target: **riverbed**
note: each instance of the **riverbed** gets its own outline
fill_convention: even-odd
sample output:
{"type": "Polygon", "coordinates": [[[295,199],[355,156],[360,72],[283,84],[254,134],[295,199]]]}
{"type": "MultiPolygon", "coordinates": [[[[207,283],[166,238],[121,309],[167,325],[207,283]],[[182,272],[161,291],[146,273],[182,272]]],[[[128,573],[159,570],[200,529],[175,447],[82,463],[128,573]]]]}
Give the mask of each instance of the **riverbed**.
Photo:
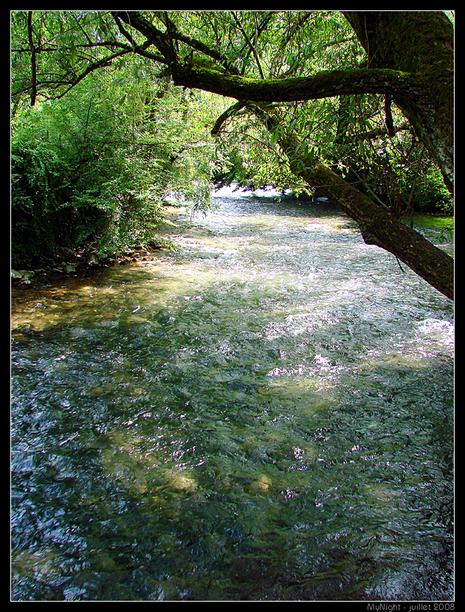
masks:
{"type": "Polygon", "coordinates": [[[116,266],[86,278],[69,278],[47,287],[15,291],[12,300],[12,599],[16,601],[285,600],[453,600],[453,306],[447,299],[385,251],[365,244],[353,222],[331,205],[286,203],[234,193],[216,198],[216,207],[205,216],[195,216],[184,231],[172,235],[178,249],[126,266],[116,266]]]}

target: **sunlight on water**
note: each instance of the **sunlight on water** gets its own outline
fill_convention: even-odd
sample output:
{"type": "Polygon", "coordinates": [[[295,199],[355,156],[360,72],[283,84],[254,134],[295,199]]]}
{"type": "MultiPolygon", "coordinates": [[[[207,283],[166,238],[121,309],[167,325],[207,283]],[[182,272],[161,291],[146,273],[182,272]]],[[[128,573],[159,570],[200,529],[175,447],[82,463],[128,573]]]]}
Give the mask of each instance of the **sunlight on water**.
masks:
{"type": "Polygon", "coordinates": [[[127,266],[117,266],[85,279],[69,278],[49,287],[14,291],[12,322],[12,556],[14,600],[360,600],[380,599],[431,600],[452,598],[453,305],[408,269],[402,274],[394,257],[379,248],[365,245],[352,221],[329,205],[274,204],[268,190],[263,194],[217,192],[218,207],[205,216],[196,216],[182,233],[171,232],[179,249],[127,266]]]}

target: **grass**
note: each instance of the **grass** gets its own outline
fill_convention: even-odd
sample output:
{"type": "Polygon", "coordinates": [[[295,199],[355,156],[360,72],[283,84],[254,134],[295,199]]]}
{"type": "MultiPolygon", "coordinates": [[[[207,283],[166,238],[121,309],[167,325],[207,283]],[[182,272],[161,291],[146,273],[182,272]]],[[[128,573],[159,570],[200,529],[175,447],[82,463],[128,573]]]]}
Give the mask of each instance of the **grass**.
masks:
{"type": "Polygon", "coordinates": [[[413,222],[413,226],[428,229],[445,230],[453,232],[454,228],[454,216],[441,216],[429,214],[419,213],[415,213],[412,217],[406,220],[408,224],[411,220],[413,222]]]}
{"type": "Polygon", "coordinates": [[[415,213],[411,217],[404,218],[404,223],[412,227],[416,230],[429,236],[433,241],[441,243],[448,243],[453,241],[454,231],[454,216],[439,215],[420,213],[415,213]]]}

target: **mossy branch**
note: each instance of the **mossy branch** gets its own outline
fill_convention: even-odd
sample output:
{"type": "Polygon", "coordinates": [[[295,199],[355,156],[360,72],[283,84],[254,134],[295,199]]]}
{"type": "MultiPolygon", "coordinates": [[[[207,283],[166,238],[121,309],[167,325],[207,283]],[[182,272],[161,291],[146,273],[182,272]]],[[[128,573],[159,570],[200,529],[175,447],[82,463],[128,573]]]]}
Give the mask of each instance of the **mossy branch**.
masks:
{"type": "Polygon", "coordinates": [[[185,63],[176,63],[171,66],[174,84],[192,88],[199,88],[232,98],[256,101],[272,101],[276,102],[291,101],[301,101],[343,95],[374,93],[388,93],[393,94],[410,90],[415,81],[412,74],[388,69],[358,69],[339,71],[325,71],[311,77],[297,77],[281,79],[264,79],[248,78],[236,75],[227,75],[202,67],[185,63]]]}

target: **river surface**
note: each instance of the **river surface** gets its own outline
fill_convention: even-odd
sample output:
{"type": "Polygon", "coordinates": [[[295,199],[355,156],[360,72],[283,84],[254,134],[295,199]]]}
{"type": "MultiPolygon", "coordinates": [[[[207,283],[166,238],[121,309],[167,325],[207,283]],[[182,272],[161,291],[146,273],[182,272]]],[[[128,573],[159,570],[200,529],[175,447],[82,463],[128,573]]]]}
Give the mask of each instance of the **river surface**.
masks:
{"type": "Polygon", "coordinates": [[[173,237],[179,248],[130,265],[105,270],[88,279],[69,278],[42,289],[15,290],[12,301],[12,495],[12,600],[453,600],[453,304],[381,248],[365,245],[351,220],[327,205],[276,204],[266,199],[237,196],[217,198],[218,208],[173,237]]]}

